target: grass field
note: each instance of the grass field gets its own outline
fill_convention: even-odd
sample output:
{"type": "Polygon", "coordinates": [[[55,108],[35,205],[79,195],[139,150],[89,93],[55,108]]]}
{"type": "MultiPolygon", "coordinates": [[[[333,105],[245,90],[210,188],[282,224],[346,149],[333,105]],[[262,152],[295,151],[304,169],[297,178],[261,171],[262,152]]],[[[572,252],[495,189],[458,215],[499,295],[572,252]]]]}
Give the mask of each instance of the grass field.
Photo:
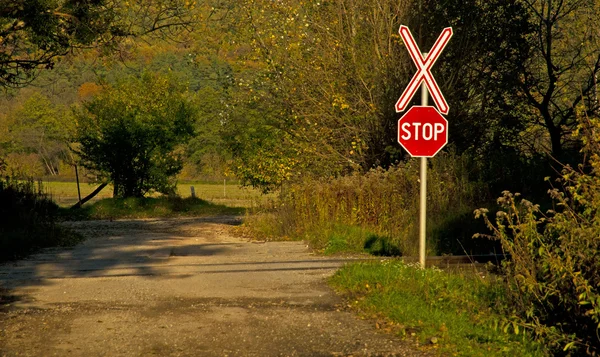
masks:
{"type": "MultiPolygon", "coordinates": [[[[178,193],[182,198],[191,197],[191,186],[193,186],[197,197],[210,202],[231,207],[243,207],[250,208],[275,196],[271,195],[263,195],[260,191],[250,188],[243,188],[236,184],[226,184],[220,183],[216,184],[198,183],[182,183],[178,185],[178,193]]],[[[60,182],[50,181],[44,183],[44,188],[56,203],[60,206],[65,207],[74,205],[78,200],[77,186],[75,182],[60,182]]],[[[110,185],[105,188],[89,202],[92,203],[105,198],[112,198],[113,187],[110,185]]],[[[80,186],[82,198],[92,192],[99,185],[83,183],[80,186]]]]}

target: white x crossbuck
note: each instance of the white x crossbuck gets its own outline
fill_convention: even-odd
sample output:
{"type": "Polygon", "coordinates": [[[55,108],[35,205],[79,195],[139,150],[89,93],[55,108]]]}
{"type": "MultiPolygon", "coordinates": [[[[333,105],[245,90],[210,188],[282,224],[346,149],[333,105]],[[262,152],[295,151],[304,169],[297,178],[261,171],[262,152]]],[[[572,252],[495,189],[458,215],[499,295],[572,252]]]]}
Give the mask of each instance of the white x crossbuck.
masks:
{"type": "Polygon", "coordinates": [[[424,58],[410,31],[407,26],[401,25],[399,32],[418,70],[396,104],[396,112],[401,112],[406,109],[411,99],[423,81],[425,81],[427,87],[437,107],[442,114],[447,114],[449,110],[448,105],[440,90],[438,85],[431,73],[431,69],[452,36],[453,32],[451,27],[445,28],[442,32],[429,52],[426,58],[424,58]]]}

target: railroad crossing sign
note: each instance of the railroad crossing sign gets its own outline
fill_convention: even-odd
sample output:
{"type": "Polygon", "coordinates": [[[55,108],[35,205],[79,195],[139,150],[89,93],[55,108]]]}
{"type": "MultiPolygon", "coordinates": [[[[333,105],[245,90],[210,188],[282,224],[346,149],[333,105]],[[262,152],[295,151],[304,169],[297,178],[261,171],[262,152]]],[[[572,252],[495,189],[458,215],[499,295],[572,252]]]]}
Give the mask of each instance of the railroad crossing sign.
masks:
{"type": "Polygon", "coordinates": [[[422,82],[425,82],[426,86],[439,110],[443,114],[447,114],[449,110],[448,104],[442,94],[436,81],[431,72],[431,69],[452,36],[453,32],[451,27],[445,28],[439,36],[437,40],[424,59],[423,56],[410,31],[407,26],[401,25],[399,32],[418,70],[396,104],[396,112],[400,112],[404,111],[422,82]]]}
{"type": "Polygon", "coordinates": [[[437,109],[431,106],[413,106],[402,117],[398,122],[398,141],[407,152],[413,157],[433,157],[447,144],[448,138],[448,121],[439,113],[437,109]]]}
{"type": "Polygon", "coordinates": [[[431,69],[452,36],[452,27],[445,28],[439,36],[429,53],[422,54],[408,28],[402,24],[399,32],[418,70],[396,104],[396,111],[401,112],[405,110],[417,90],[421,85],[421,106],[413,106],[398,122],[398,141],[412,157],[421,157],[420,182],[420,207],[419,230],[419,260],[422,267],[426,268],[426,213],[427,157],[432,157],[444,147],[448,140],[448,121],[439,113],[448,114],[449,107],[443,96],[435,79],[431,73],[431,69]],[[428,105],[428,91],[431,95],[438,109],[428,105]]]}

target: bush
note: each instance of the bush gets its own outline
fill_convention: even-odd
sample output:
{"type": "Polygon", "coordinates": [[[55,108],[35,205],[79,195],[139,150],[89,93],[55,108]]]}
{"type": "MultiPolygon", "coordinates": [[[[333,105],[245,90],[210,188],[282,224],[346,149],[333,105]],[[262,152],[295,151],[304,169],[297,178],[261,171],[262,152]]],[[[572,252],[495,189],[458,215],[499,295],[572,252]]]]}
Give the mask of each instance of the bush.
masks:
{"type": "Polygon", "coordinates": [[[43,193],[41,184],[36,185],[32,180],[23,181],[8,178],[0,180],[0,236],[0,261],[19,258],[31,253],[40,248],[46,247],[71,245],[79,241],[80,237],[56,224],[58,211],[58,206],[43,193]]]}
{"type": "Polygon", "coordinates": [[[586,120],[581,127],[589,165],[581,166],[579,172],[567,166],[562,176],[563,190],[554,189],[549,192],[556,205],[555,211],[550,211],[547,215],[541,214],[539,206],[506,191],[498,201],[503,209],[496,216],[495,226],[487,217],[485,209],[476,210],[476,216],[482,216],[493,233],[492,238],[498,240],[504,249],[512,258],[503,265],[506,287],[514,309],[509,312],[518,324],[533,331],[539,340],[554,349],[556,354],[575,355],[587,354],[594,356],[600,354],[600,160],[600,120],[586,120]]]}
{"type": "Polygon", "coordinates": [[[81,158],[82,165],[96,175],[102,182],[112,182],[114,189],[114,197],[141,197],[150,192],[155,191],[166,194],[174,193],[176,186],[175,175],[180,172],[183,166],[183,150],[181,146],[192,136],[195,112],[181,85],[177,85],[167,78],[146,73],[139,79],[132,77],[120,82],[113,87],[107,87],[93,99],[83,104],[83,108],[77,112],[77,132],[74,139],[80,144],[77,151],[81,158]]]}

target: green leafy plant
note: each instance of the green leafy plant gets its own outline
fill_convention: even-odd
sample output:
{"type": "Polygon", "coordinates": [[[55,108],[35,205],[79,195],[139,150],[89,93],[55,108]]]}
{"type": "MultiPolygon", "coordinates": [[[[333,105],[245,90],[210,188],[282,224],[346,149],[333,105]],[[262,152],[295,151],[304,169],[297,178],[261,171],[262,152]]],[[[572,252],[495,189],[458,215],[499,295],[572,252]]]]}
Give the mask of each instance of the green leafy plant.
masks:
{"type": "Polygon", "coordinates": [[[394,260],[387,260],[380,262],[358,263],[347,265],[337,272],[330,280],[331,285],[348,299],[350,307],[358,310],[364,315],[377,318],[376,327],[419,340],[425,348],[437,349],[450,355],[469,356],[544,356],[543,346],[533,342],[531,334],[521,332],[516,334],[502,322],[503,307],[506,296],[503,288],[493,276],[471,271],[450,273],[436,269],[423,269],[416,265],[407,264],[394,260]]]}

